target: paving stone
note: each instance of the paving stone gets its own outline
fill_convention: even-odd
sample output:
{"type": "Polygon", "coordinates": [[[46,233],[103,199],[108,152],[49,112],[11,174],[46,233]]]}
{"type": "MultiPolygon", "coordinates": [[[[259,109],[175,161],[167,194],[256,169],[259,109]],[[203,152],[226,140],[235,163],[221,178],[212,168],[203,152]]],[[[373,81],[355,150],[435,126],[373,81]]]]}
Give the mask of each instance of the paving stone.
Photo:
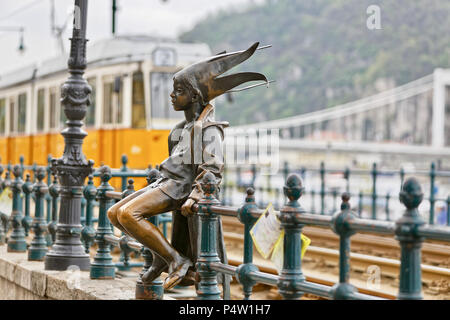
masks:
{"type": "Polygon", "coordinates": [[[31,272],[31,280],[30,290],[35,294],[41,297],[45,297],[46,293],[47,283],[47,276],[45,273],[38,271],[35,270],[31,272]]]}
{"type": "Polygon", "coordinates": [[[6,278],[6,265],[8,263],[4,260],[0,258],[0,277],[6,278]]]}
{"type": "MultiPolygon", "coordinates": [[[[44,270],[44,262],[27,261],[27,253],[6,253],[6,247],[2,246],[0,250],[0,299],[13,300],[55,299],[62,300],[85,300],[89,299],[108,300],[130,300],[135,298],[135,288],[137,275],[120,279],[106,280],[92,280],[89,275],[89,271],[50,271],[44,270]]],[[[168,294],[164,299],[172,299],[168,294]]]]}
{"type": "Polygon", "coordinates": [[[16,267],[14,276],[15,276],[14,282],[21,287],[28,290],[31,290],[31,274],[32,272],[30,268],[25,265],[17,265],[16,267]]]}
{"type": "Polygon", "coordinates": [[[13,282],[15,281],[15,274],[16,264],[12,262],[6,265],[6,277],[5,277],[8,281],[13,282]]]}

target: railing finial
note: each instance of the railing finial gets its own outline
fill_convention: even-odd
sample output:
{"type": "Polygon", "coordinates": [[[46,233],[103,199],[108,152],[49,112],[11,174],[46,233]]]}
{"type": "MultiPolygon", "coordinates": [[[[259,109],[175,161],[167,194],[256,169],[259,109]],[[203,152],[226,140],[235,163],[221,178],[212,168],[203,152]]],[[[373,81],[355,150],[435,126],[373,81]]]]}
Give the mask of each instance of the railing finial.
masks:
{"type": "Polygon", "coordinates": [[[154,182],[161,177],[161,176],[160,172],[156,169],[150,169],[146,178],[148,186],[154,182]]]}
{"type": "Polygon", "coordinates": [[[201,185],[202,189],[205,194],[206,197],[208,198],[213,197],[217,189],[216,179],[214,175],[211,172],[207,171],[202,180],[201,185]]]}
{"type": "Polygon", "coordinates": [[[121,162],[124,167],[126,167],[126,166],[128,162],[128,158],[126,154],[123,154],[121,157],[121,162]]]}
{"type": "Polygon", "coordinates": [[[111,171],[110,167],[106,165],[102,165],[98,170],[102,183],[107,183],[112,177],[111,171]]]}
{"type": "Polygon", "coordinates": [[[250,188],[247,188],[246,193],[247,194],[245,200],[246,203],[253,203],[255,202],[255,198],[254,193],[255,195],[255,191],[252,187],[248,187],[250,188]]]}
{"type": "Polygon", "coordinates": [[[350,198],[350,194],[346,192],[344,192],[343,194],[342,192],[341,199],[342,200],[341,207],[340,205],[341,210],[350,210],[351,206],[349,202],[350,198]]]}
{"type": "Polygon", "coordinates": [[[285,186],[283,188],[284,194],[290,201],[288,205],[288,206],[292,206],[296,207],[299,206],[298,201],[299,199],[302,195],[304,190],[303,183],[301,177],[297,174],[295,173],[288,175],[285,186]]]}
{"type": "Polygon", "coordinates": [[[405,205],[407,209],[412,210],[417,209],[423,199],[423,193],[420,185],[417,179],[413,177],[406,179],[403,185],[400,193],[399,194],[400,201],[405,205]]]}
{"type": "Polygon", "coordinates": [[[20,166],[21,165],[14,165],[13,170],[13,174],[15,178],[18,178],[22,176],[22,170],[20,166]]]}

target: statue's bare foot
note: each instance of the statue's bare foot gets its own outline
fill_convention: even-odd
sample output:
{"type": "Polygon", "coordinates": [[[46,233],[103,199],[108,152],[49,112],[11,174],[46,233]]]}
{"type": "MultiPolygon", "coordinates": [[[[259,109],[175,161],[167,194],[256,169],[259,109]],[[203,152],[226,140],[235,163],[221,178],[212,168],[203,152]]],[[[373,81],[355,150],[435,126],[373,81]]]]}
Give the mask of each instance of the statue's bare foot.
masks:
{"type": "Polygon", "coordinates": [[[170,266],[169,270],[170,274],[169,275],[165,280],[164,285],[163,284],[164,289],[168,290],[172,288],[178,284],[183,278],[186,274],[190,266],[192,266],[192,262],[187,258],[183,257],[178,261],[174,261],[170,266]]]}
{"type": "Polygon", "coordinates": [[[189,269],[186,274],[183,278],[178,284],[180,286],[186,287],[187,286],[191,286],[195,284],[196,280],[196,272],[193,270],[189,269]]]}
{"type": "Polygon", "coordinates": [[[155,258],[150,268],[143,274],[141,279],[144,284],[148,284],[153,282],[162,272],[167,271],[168,266],[164,260],[160,258],[155,258]]]}

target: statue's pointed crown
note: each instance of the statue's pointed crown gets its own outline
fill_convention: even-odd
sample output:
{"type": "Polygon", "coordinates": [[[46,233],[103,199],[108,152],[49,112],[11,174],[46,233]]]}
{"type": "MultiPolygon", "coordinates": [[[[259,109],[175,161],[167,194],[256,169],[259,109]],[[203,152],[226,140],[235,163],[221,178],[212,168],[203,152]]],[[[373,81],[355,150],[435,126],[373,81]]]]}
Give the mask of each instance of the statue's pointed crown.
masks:
{"type": "Polygon", "coordinates": [[[182,80],[186,80],[195,88],[199,90],[205,103],[242,84],[251,81],[264,81],[268,83],[267,79],[263,74],[251,72],[245,72],[232,74],[220,77],[219,76],[234,67],[251,57],[258,47],[259,43],[258,41],[246,50],[228,53],[222,53],[208,58],[202,61],[193,64],[183,69],[174,75],[174,79],[182,80]]]}

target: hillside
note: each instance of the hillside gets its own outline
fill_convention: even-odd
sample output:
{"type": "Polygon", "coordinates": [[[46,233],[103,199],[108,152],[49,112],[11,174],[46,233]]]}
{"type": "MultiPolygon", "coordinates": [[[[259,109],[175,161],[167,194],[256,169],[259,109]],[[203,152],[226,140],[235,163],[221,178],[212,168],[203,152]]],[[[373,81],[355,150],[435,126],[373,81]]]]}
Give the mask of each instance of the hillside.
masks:
{"type": "Polygon", "coordinates": [[[245,49],[255,41],[259,41],[261,45],[272,44],[272,48],[258,52],[247,62],[232,71],[242,70],[262,72],[270,79],[278,81],[268,89],[261,87],[233,95],[233,103],[223,101],[217,111],[218,117],[234,124],[247,123],[290,116],[321,109],[369,95],[416,79],[433,72],[434,67],[450,67],[450,1],[446,0],[332,0],[267,0],[262,4],[253,4],[240,11],[222,11],[197,24],[192,30],[181,35],[180,39],[184,41],[208,43],[214,52],[245,49]],[[367,7],[375,4],[381,8],[381,30],[370,30],[366,27],[367,7]]]}

